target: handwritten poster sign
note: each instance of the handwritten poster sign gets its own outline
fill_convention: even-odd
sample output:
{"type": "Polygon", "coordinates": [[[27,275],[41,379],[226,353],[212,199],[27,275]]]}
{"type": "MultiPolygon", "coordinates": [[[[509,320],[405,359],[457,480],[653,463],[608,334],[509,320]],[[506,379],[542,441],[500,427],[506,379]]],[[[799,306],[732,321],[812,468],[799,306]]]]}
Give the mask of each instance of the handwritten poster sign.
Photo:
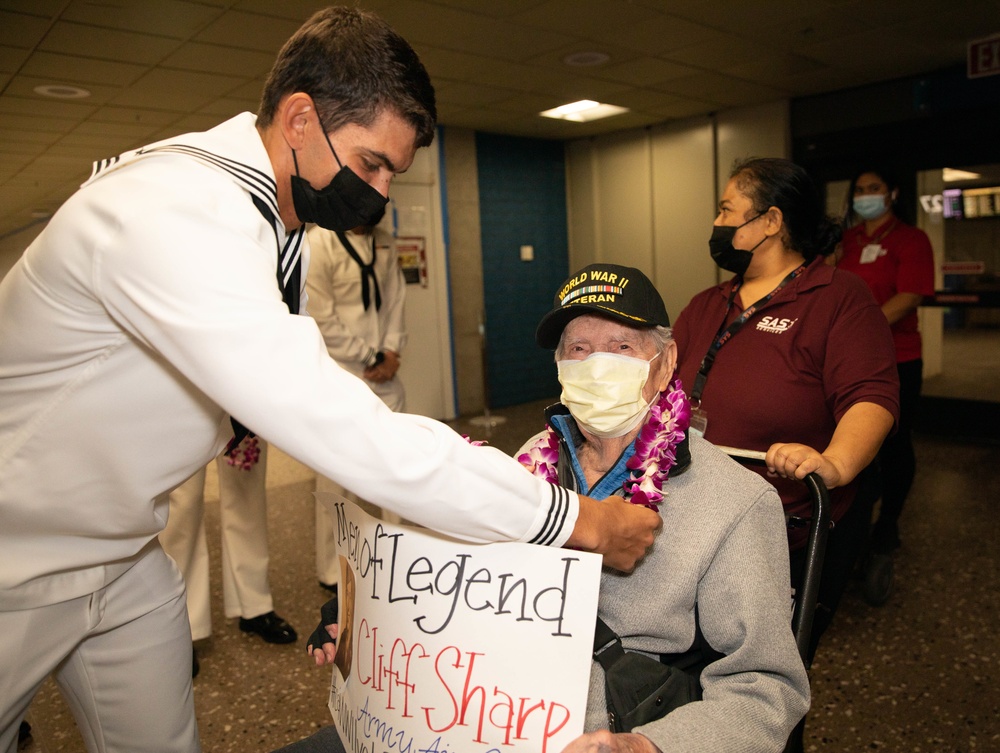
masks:
{"type": "Polygon", "coordinates": [[[328,704],[346,749],[355,753],[500,753],[558,753],[582,732],[589,680],[601,561],[599,555],[517,543],[478,545],[465,543],[422,529],[396,525],[370,517],[354,503],[331,493],[317,495],[335,516],[341,566],[339,640],[328,704]]]}

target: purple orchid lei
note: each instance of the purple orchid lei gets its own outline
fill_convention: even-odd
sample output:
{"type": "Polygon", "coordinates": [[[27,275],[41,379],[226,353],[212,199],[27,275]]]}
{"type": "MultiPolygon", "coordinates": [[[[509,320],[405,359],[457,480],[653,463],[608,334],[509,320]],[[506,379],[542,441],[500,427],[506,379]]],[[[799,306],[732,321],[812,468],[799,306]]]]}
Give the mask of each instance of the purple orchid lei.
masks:
{"type": "Polygon", "coordinates": [[[557,433],[549,427],[528,450],[517,457],[517,461],[523,465],[532,474],[552,484],[556,484],[558,480],[556,466],[558,462],[558,451],[559,441],[557,433]]]}
{"type": "Polygon", "coordinates": [[[259,461],[260,453],[259,443],[255,437],[246,437],[227,457],[227,463],[232,466],[244,471],[249,471],[259,461]]]}
{"type": "MultiPolygon", "coordinates": [[[[651,408],[647,419],[635,441],[635,454],[625,463],[630,472],[623,484],[626,499],[633,503],[657,510],[664,497],[663,486],[676,462],[676,448],[683,438],[690,424],[690,406],[679,379],[675,379],[651,408]]],[[[552,483],[557,483],[558,436],[551,426],[527,451],[518,456],[517,460],[536,476],[552,483]]]]}

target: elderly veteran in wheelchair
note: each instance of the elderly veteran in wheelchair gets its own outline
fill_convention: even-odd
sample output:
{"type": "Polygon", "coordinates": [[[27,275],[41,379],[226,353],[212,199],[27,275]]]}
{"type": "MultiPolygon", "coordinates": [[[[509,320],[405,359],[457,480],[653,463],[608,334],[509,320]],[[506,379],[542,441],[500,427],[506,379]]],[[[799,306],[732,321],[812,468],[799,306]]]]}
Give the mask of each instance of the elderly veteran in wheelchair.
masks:
{"type": "Polygon", "coordinates": [[[682,751],[686,753],[734,751],[782,751],[792,730],[809,708],[809,681],[791,630],[788,548],[782,507],[774,487],[701,438],[687,435],[690,406],[674,373],[677,357],[664,301],[641,270],[612,264],[591,264],[570,277],[557,292],[553,309],[541,319],[535,337],[540,347],[554,349],[562,400],[545,411],[546,428],[523,446],[517,458],[535,475],[600,500],[616,495],[659,511],[664,523],[648,555],[628,574],[603,568],[598,616],[618,635],[625,652],[640,652],[689,669],[696,691],[693,699],[660,718],[617,733],[621,710],[609,709],[603,665],[593,662],[585,732],[564,751],[682,751]]]}
{"type": "MultiPolygon", "coordinates": [[[[540,347],[554,349],[562,400],[545,411],[545,430],[528,440],[516,457],[534,475],[600,500],[616,495],[658,511],[664,523],[646,557],[628,575],[605,566],[601,578],[598,617],[616,634],[625,652],[637,652],[685,670],[690,692],[668,714],[627,729],[621,709],[610,708],[602,663],[593,660],[584,733],[562,753],[600,752],[777,753],[810,707],[809,681],[792,632],[789,558],[782,505],[774,488],[703,439],[688,436],[689,403],[674,373],[677,357],[664,301],[641,270],[612,264],[593,264],[572,275],[557,291],[554,308],[539,323],[535,337],[540,347]]],[[[281,751],[298,753],[343,749],[331,727],[281,751]]],[[[335,650],[318,628],[308,647],[319,665],[331,661],[335,650]]]]}

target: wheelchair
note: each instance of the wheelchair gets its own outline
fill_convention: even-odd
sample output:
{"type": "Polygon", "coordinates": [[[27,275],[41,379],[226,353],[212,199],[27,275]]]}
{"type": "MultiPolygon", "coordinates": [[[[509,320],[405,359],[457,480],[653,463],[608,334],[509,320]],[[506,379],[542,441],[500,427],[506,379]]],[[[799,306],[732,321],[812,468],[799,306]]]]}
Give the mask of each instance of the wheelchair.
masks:
{"type": "MultiPolygon", "coordinates": [[[[809,490],[812,503],[812,510],[800,587],[795,595],[792,619],[792,627],[799,653],[808,670],[811,662],[810,645],[822,570],[831,523],[831,508],[827,487],[817,473],[810,473],[803,481],[809,490]]],[[[761,467],[765,465],[765,452],[754,451],[723,446],[718,448],[741,464],[761,467]]]]}

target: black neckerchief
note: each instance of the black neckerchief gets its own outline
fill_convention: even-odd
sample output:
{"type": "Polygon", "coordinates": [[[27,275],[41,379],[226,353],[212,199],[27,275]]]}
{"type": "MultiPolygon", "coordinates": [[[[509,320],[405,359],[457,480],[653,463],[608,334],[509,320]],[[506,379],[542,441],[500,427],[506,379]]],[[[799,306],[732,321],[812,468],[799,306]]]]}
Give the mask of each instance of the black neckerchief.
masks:
{"type": "Polygon", "coordinates": [[[374,233],[371,234],[372,254],[371,262],[367,264],[363,262],[344,232],[336,230],[336,235],[347,252],[358,265],[361,271],[362,303],[366,311],[370,305],[370,281],[375,293],[375,305],[377,312],[381,307],[382,303],[379,284],[375,273],[374,266],[376,262],[376,250],[374,233]]]}

